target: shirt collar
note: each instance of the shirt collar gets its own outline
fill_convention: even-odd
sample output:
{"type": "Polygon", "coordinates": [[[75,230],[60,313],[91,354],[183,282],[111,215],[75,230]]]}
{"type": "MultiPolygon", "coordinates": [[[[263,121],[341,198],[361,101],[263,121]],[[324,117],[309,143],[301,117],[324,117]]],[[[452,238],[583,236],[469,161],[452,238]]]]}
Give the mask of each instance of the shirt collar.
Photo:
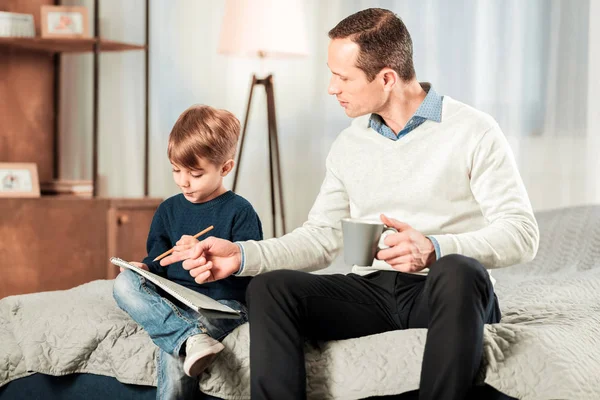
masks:
{"type": "Polygon", "coordinates": [[[427,93],[425,98],[415,113],[414,116],[420,117],[437,122],[441,122],[442,112],[443,96],[441,96],[435,91],[430,83],[424,82],[420,85],[427,93]]]}
{"type": "MultiPolygon", "coordinates": [[[[420,82],[421,87],[427,92],[427,95],[416,111],[413,117],[419,117],[427,120],[431,120],[437,122],[441,122],[442,113],[443,97],[435,91],[430,83],[426,82],[420,82]]],[[[385,123],[380,115],[372,113],[369,119],[369,127],[373,127],[374,129],[378,130],[381,125],[385,123]]]]}

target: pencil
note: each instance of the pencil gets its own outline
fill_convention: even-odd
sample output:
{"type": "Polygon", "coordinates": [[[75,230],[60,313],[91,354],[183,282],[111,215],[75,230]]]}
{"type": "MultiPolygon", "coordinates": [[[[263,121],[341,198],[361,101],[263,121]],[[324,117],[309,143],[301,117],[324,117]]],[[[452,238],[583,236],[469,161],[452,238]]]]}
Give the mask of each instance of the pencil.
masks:
{"type": "MultiPolygon", "coordinates": [[[[153,261],[153,262],[158,261],[166,256],[170,254],[174,251],[174,248],[173,248],[169,250],[156,257],[153,261]]],[[[211,225],[205,229],[193,236],[195,238],[197,238],[202,235],[208,232],[214,228],[215,227],[211,225]]]]}

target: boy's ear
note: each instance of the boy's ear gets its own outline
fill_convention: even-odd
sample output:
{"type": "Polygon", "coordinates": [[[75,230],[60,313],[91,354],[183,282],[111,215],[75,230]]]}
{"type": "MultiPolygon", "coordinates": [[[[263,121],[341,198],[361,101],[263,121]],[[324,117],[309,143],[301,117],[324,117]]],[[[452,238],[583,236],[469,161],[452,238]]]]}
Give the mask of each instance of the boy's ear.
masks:
{"type": "Polygon", "coordinates": [[[221,176],[224,177],[228,175],[232,170],[235,164],[234,160],[230,159],[231,160],[226,161],[221,168],[221,176]]]}

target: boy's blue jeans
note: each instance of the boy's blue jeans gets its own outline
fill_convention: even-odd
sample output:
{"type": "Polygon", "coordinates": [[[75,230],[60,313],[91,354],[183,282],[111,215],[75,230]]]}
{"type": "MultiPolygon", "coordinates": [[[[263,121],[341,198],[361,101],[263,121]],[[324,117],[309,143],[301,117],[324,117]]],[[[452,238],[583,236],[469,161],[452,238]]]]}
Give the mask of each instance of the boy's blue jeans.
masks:
{"type": "Polygon", "coordinates": [[[183,363],[184,357],[182,349],[187,339],[194,335],[205,333],[217,340],[221,340],[234,329],[247,321],[247,311],[245,306],[236,300],[220,300],[218,301],[242,313],[242,318],[236,319],[210,319],[183,305],[164,292],[157,290],[156,286],[139,275],[129,270],[125,270],[118,275],[114,283],[113,294],[116,301],[120,308],[127,312],[149,335],[153,341],[160,349],[157,372],[158,376],[157,399],[177,399],[194,398],[199,392],[198,379],[188,377],[183,370],[183,363]]]}

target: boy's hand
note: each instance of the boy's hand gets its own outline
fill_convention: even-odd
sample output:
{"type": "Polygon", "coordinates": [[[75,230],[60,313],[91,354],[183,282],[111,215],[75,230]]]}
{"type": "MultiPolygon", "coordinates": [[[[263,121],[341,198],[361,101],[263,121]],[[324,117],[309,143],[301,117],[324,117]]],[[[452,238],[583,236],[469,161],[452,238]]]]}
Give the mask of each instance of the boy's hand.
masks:
{"type": "Polygon", "coordinates": [[[176,242],[174,247],[173,248],[174,252],[182,252],[190,249],[196,245],[199,241],[195,238],[193,236],[187,235],[182,235],[182,237],[176,242]]]}
{"type": "Polygon", "coordinates": [[[183,261],[183,267],[188,270],[197,283],[201,283],[213,281],[226,278],[239,270],[241,263],[241,252],[238,245],[226,240],[213,237],[209,237],[196,245],[190,249],[183,252],[175,252],[159,262],[163,266],[169,265],[175,262],[183,261]]]}
{"type": "MultiPolygon", "coordinates": [[[[129,263],[135,266],[148,271],[149,269],[147,265],[143,263],[132,261],[129,262],[129,263]]],[[[124,270],[124,268],[120,267],[120,272],[123,272],[124,270]]]]}

